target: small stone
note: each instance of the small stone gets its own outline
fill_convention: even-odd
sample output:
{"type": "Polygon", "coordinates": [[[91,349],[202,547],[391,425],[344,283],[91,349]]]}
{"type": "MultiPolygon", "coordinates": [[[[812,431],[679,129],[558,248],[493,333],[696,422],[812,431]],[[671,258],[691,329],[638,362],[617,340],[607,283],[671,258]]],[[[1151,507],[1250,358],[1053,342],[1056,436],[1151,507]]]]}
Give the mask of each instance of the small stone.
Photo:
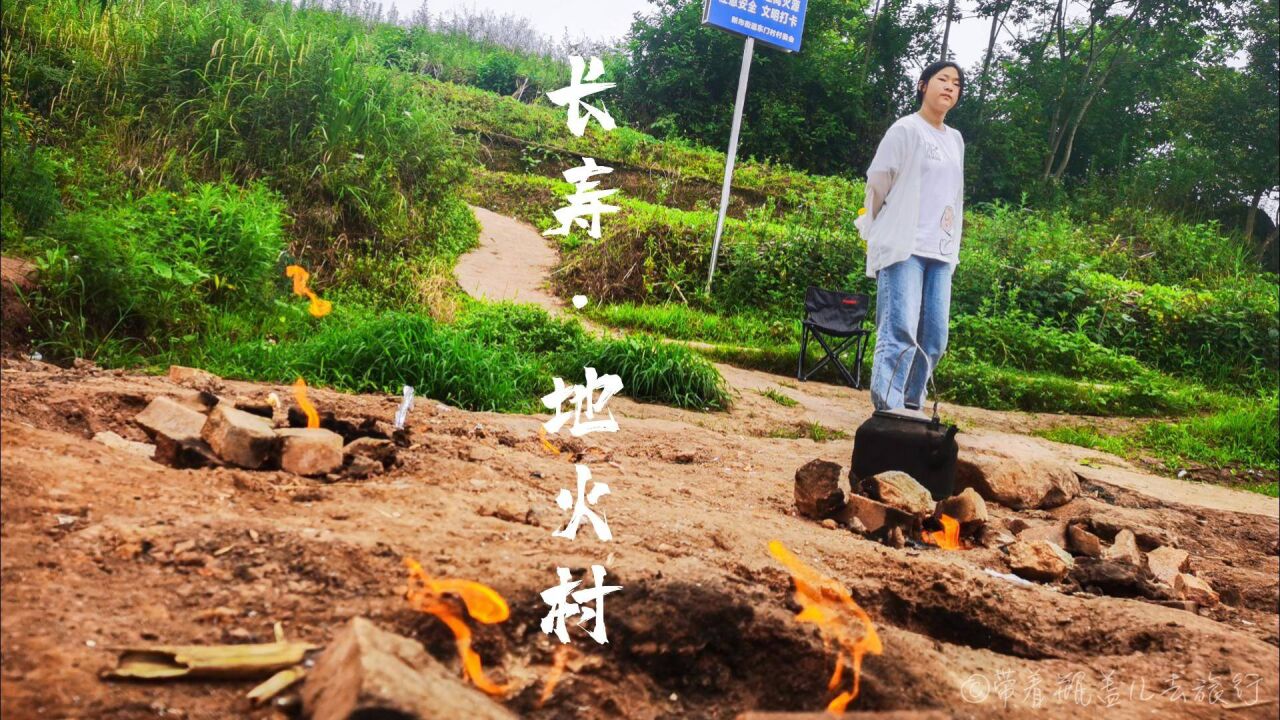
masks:
{"type": "Polygon", "coordinates": [[[359,437],[347,444],[343,449],[343,454],[349,457],[362,456],[377,462],[384,467],[388,467],[395,461],[397,454],[397,449],[393,442],[388,439],[369,437],[359,437]]]}
{"type": "Polygon", "coordinates": [[[175,441],[199,440],[206,421],[205,415],[182,405],[165,396],[158,396],[140,413],[133,419],[153,439],[162,436],[175,441]]]}
{"type": "MultiPolygon", "coordinates": [[[[887,527],[902,526],[914,531],[921,524],[917,517],[861,495],[850,495],[848,502],[836,515],[836,521],[851,525],[854,520],[858,520],[864,527],[863,532],[876,533],[887,527]]],[[[917,536],[919,532],[911,532],[912,537],[917,536]]]]}
{"type": "Polygon", "coordinates": [[[349,477],[357,479],[363,479],[380,472],[384,470],[383,465],[371,458],[361,455],[356,455],[352,456],[347,456],[347,462],[342,473],[349,477]]]}
{"type": "Polygon", "coordinates": [[[1189,571],[1189,553],[1183,550],[1166,546],[1162,546],[1148,553],[1147,558],[1148,567],[1155,578],[1168,585],[1174,586],[1178,574],[1189,571]]]}
{"type": "Polygon", "coordinates": [[[1105,594],[1118,597],[1141,597],[1153,600],[1166,600],[1175,599],[1171,588],[1156,581],[1145,568],[1122,561],[1082,557],[1075,564],[1070,573],[1071,578],[1082,587],[1095,589],[1105,594]]]}
{"type": "Polygon", "coordinates": [[[914,515],[925,516],[933,513],[935,504],[929,491],[908,474],[897,471],[888,471],[872,477],[863,483],[869,496],[887,505],[914,515]]]}
{"type": "Polygon", "coordinates": [[[901,526],[893,526],[886,536],[886,544],[895,548],[901,548],[905,546],[906,540],[901,526]]]}
{"type": "Polygon", "coordinates": [[[1049,541],[1039,540],[1030,542],[1019,540],[1006,547],[1009,565],[1013,572],[1022,577],[1033,580],[1045,582],[1058,581],[1065,577],[1074,565],[1073,558],[1059,546],[1049,541]]]}
{"type": "Polygon", "coordinates": [[[860,534],[866,534],[868,531],[864,523],[857,517],[852,517],[846,523],[849,529],[853,532],[860,534]]]}
{"type": "Polygon", "coordinates": [[[365,618],[355,617],[326,646],[307,676],[301,692],[304,715],[315,720],[343,720],[358,717],[436,718],[473,718],[477,720],[514,720],[515,714],[465,682],[430,656],[419,642],[381,629],[365,618]]]}
{"type": "Polygon", "coordinates": [[[1134,533],[1126,529],[1119,532],[1116,536],[1112,546],[1103,551],[1103,559],[1113,560],[1127,563],[1139,567],[1143,565],[1142,558],[1137,546],[1134,533]]]}
{"type": "Polygon", "coordinates": [[[1161,528],[1154,527],[1139,523],[1102,515],[1092,515],[1088,520],[1092,532],[1104,539],[1113,538],[1122,530],[1128,529],[1134,535],[1139,549],[1145,551],[1149,551],[1163,545],[1175,547],[1179,544],[1178,539],[1174,534],[1161,528]]]}
{"type": "Polygon", "coordinates": [[[487,446],[477,444],[470,446],[468,454],[468,459],[473,462],[486,462],[491,460],[496,457],[495,451],[487,446]]]}
{"type": "Polygon", "coordinates": [[[1067,522],[1063,520],[1032,525],[1021,531],[1016,533],[1018,539],[1025,542],[1045,541],[1053,543],[1061,548],[1068,545],[1067,532],[1067,522]]]}
{"type": "Polygon", "coordinates": [[[982,547],[991,549],[1005,546],[1016,542],[1017,538],[1010,532],[993,524],[989,524],[982,527],[978,534],[977,541],[982,547]]]}
{"type": "Polygon", "coordinates": [[[1210,607],[1216,605],[1220,602],[1220,597],[1207,582],[1200,578],[1187,573],[1180,573],[1175,577],[1174,589],[1185,599],[1193,601],[1202,606],[1210,607]]]}
{"type": "Polygon", "coordinates": [[[218,467],[224,465],[221,459],[216,456],[206,442],[198,438],[193,439],[173,440],[163,435],[157,435],[153,460],[180,470],[207,467],[218,467]]]}
{"type": "Polygon", "coordinates": [[[321,428],[290,428],[277,431],[281,441],[280,465],[283,470],[299,475],[310,476],[324,475],[337,470],[343,466],[343,442],[341,436],[329,430],[321,428]]]}
{"type": "Polygon", "coordinates": [[[221,378],[205,370],[175,365],[171,365],[168,372],[168,377],[170,381],[185,387],[207,392],[216,392],[222,388],[223,383],[221,378]]]}
{"type": "Polygon", "coordinates": [[[839,486],[841,470],[841,466],[836,463],[819,459],[814,459],[797,469],[794,478],[794,499],[796,510],[801,516],[813,519],[826,518],[840,511],[845,504],[844,495],[839,486]]]}
{"type": "MultiPolygon", "coordinates": [[[[270,420],[234,408],[222,402],[212,410],[200,435],[218,456],[229,463],[250,469],[258,469],[271,461],[279,444],[279,440],[270,420]]],[[[341,456],[341,445],[337,453],[341,456]]]]}
{"type": "Polygon", "coordinates": [[[988,523],[989,517],[985,501],[973,488],[966,488],[957,495],[938,501],[934,515],[940,517],[945,514],[961,523],[962,527],[988,523]]]}
{"type": "Polygon", "coordinates": [[[838,525],[835,520],[830,518],[826,518],[821,523],[823,527],[827,529],[834,530],[838,528],[838,525]]]}
{"type": "Polygon", "coordinates": [[[151,459],[155,452],[155,445],[129,440],[112,431],[97,432],[92,439],[114,449],[118,449],[141,458],[151,459]]]}
{"type": "Polygon", "coordinates": [[[1070,524],[1067,529],[1067,535],[1068,547],[1076,554],[1092,558],[1101,558],[1103,554],[1102,540],[1079,524],[1070,524]]]}

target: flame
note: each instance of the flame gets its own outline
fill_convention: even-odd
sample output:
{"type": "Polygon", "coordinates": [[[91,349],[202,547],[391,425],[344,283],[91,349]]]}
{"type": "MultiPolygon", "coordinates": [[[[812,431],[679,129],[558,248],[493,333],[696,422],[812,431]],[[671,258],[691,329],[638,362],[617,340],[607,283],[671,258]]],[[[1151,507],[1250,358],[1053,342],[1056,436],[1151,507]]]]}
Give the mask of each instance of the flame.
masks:
{"type": "Polygon", "coordinates": [[[540,439],[543,446],[549,454],[561,455],[561,451],[547,439],[545,427],[540,426],[539,431],[540,439]]]}
{"type": "Polygon", "coordinates": [[[307,418],[307,428],[319,428],[319,419],[318,414],[314,406],[309,400],[307,396],[307,386],[303,377],[298,377],[294,384],[294,395],[299,405],[306,414],[307,418]]]}
{"type": "Polygon", "coordinates": [[[310,302],[309,311],[312,316],[319,318],[330,313],[332,306],[330,302],[320,298],[306,286],[310,275],[305,269],[297,265],[288,265],[285,274],[293,280],[292,290],[296,295],[309,297],[310,302]]]}
{"type": "Polygon", "coordinates": [[[924,531],[922,534],[924,543],[935,545],[943,549],[952,550],[958,550],[963,548],[960,538],[960,523],[955,519],[943,513],[939,518],[944,529],[940,531],[924,531]]]}
{"type": "Polygon", "coordinates": [[[484,675],[479,654],[471,649],[471,632],[464,621],[444,599],[445,594],[455,594],[461,599],[471,617],[481,623],[492,624],[505,621],[509,616],[509,607],[501,595],[491,588],[473,581],[453,579],[434,579],[427,575],[421,565],[413,558],[404,558],[409,574],[409,585],[406,598],[415,609],[435,616],[447,625],[453,633],[464,673],[479,689],[493,696],[501,696],[507,692],[508,686],[495,684],[484,675]]]}
{"type": "Polygon", "coordinates": [[[816,624],[827,646],[833,639],[838,646],[835,668],[827,689],[832,692],[841,684],[847,657],[853,678],[851,691],[842,692],[829,703],[827,711],[838,715],[857,697],[860,686],[860,672],[863,656],[867,653],[878,655],[882,653],[883,647],[869,616],[854,600],[846,588],[834,580],[826,577],[804,564],[777,540],[769,542],[769,552],[790,571],[796,587],[795,600],[803,607],[795,620],[816,624]]]}
{"type": "Polygon", "coordinates": [[[571,646],[567,645],[560,645],[555,652],[553,665],[546,678],[544,688],[534,708],[541,708],[551,697],[556,686],[561,678],[571,654],[575,654],[571,646]]]}

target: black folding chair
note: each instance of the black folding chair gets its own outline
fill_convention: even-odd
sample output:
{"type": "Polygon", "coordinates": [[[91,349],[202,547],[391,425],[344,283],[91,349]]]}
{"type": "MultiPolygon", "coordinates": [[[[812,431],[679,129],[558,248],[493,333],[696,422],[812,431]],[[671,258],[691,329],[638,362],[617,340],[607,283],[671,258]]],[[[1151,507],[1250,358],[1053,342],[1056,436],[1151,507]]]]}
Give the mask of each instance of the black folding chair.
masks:
{"type": "Polygon", "coordinates": [[[868,313],[870,299],[868,295],[839,292],[808,286],[805,298],[805,316],[802,322],[802,337],[797,378],[805,382],[829,362],[833,362],[844,380],[854,388],[861,389],[861,367],[870,331],[861,327],[868,313]],[[806,373],[805,368],[808,341],[810,334],[818,341],[826,353],[825,357],[806,373]],[[855,351],[855,368],[852,375],[841,360],[841,355],[852,347],[855,351]],[[827,338],[843,339],[841,343],[833,349],[827,338]]]}

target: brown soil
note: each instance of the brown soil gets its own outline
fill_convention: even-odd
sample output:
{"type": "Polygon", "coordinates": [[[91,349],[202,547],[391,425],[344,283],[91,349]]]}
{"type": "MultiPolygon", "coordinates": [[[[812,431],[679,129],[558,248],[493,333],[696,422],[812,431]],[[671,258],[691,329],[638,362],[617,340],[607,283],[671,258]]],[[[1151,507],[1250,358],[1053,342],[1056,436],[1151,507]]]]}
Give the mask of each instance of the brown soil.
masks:
{"type": "Polygon", "coordinates": [[[32,276],[35,267],[27,262],[16,258],[0,257],[0,353],[5,357],[16,357],[26,342],[27,328],[31,318],[28,309],[22,301],[20,293],[28,291],[32,288],[32,276]]]}

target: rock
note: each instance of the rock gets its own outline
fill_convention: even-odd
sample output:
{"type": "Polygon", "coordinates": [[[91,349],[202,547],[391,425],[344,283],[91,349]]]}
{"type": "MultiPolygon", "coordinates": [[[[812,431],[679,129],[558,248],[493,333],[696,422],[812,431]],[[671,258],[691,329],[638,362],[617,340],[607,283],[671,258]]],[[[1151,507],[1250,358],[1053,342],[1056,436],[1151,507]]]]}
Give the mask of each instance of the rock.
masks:
{"type": "Polygon", "coordinates": [[[375,461],[385,468],[393,465],[397,455],[397,449],[394,443],[388,439],[369,437],[361,437],[350,442],[343,449],[344,455],[353,458],[359,456],[375,461]]]}
{"type": "Polygon", "coordinates": [[[160,434],[156,439],[154,460],[177,469],[191,469],[207,467],[217,467],[225,465],[221,459],[216,456],[206,442],[198,438],[187,440],[172,440],[160,434]]]}
{"type": "Polygon", "coordinates": [[[1069,575],[1083,588],[1092,588],[1104,594],[1117,597],[1140,597],[1155,600],[1171,600],[1175,599],[1169,587],[1158,583],[1144,568],[1120,561],[1085,557],[1078,560],[1069,575]]]}
{"type": "Polygon", "coordinates": [[[962,527],[966,528],[987,523],[989,519],[985,501],[973,488],[965,488],[961,493],[938,502],[934,514],[939,517],[944,514],[960,522],[962,527]]]}
{"type": "Polygon", "coordinates": [[[93,437],[94,440],[114,449],[118,449],[142,458],[151,459],[155,451],[155,445],[151,444],[128,440],[112,431],[97,432],[93,437]]]}
{"type": "Polygon", "coordinates": [[[310,476],[324,475],[342,468],[344,458],[342,437],[332,431],[320,428],[288,428],[275,431],[280,438],[280,465],[282,469],[299,475],[310,476]]]}
{"type": "Polygon", "coordinates": [[[839,463],[815,459],[796,469],[794,481],[794,500],[797,511],[801,516],[813,519],[821,519],[839,512],[845,505],[844,495],[839,486],[841,470],[839,463]]]}
{"type": "Polygon", "coordinates": [[[1174,586],[1178,574],[1189,571],[1189,552],[1171,547],[1162,546],[1148,553],[1147,558],[1148,568],[1154,577],[1167,585],[1174,586]]]}
{"type": "Polygon", "coordinates": [[[1025,437],[990,433],[966,433],[959,436],[960,450],[956,470],[956,488],[972,487],[985,499],[1015,509],[1058,507],[1076,497],[1080,491],[1079,479],[1069,465],[1044,447],[1025,437]]]}
{"type": "Polygon", "coordinates": [[[1061,548],[1068,546],[1067,533],[1067,521],[1062,520],[1030,525],[1025,529],[1016,533],[1018,539],[1027,542],[1044,541],[1051,542],[1061,548]]]}
{"type": "Polygon", "coordinates": [[[368,457],[362,455],[346,456],[346,463],[343,470],[343,474],[354,479],[364,479],[374,474],[382,472],[384,468],[382,464],[368,457]]]}
{"type": "Polygon", "coordinates": [[[860,534],[866,534],[868,531],[864,523],[858,517],[853,517],[848,520],[846,524],[850,531],[860,534]]]}
{"type": "Polygon", "coordinates": [[[979,532],[977,538],[978,543],[985,548],[996,548],[1005,546],[1016,542],[1017,538],[1012,534],[1006,530],[994,525],[989,524],[983,526],[979,532]]]}
{"type": "Polygon", "coordinates": [[[1020,517],[1011,517],[1003,519],[1003,523],[1008,531],[1015,535],[1032,526],[1032,524],[1025,519],[1020,517]]]}
{"type": "Polygon", "coordinates": [[[1179,544],[1176,537],[1168,531],[1124,518],[1110,515],[1095,514],[1088,518],[1090,528],[1095,534],[1104,539],[1113,539],[1122,530],[1129,530],[1134,535],[1138,548],[1144,551],[1149,551],[1164,545],[1175,547],[1179,544]]]}
{"type": "Polygon", "coordinates": [[[483,445],[471,445],[468,450],[468,459],[473,462],[486,462],[492,460],[496,455],[495,450],[483,445]]]}
{"type": "Polygon", "coordinates": [[[1184,572],[1177,575],[1174,584],[1174,589],[1182,598],[1193,601],[1202,606],[1213,606],[1219,603],[1220,597],[1207,582],[1200,578],[1184,572]]]}
{"type": "Polygon", "coordinates": [[[896,548],[901,548],[905,546],[906,540],[901,526],[894,526],[890,528],[885,541],[889,546],[896,548]]]}
{"type": "Polygon", "coordinates": [[[833,530],[838,528],[838,525],[834,519],[830,518],[826,518],[821,523],[824,528],[833,530]]]}
{"type": "Polygon", "coordinates": [[[1059,546],[1052,542],[1040,540],[1030,542],[1019,540],[1006,547],[1010,567],[1013,572],[1022,577],[1043,582],[1058,581],[1065,577],[1074,565],[1073,558],[1059,546]]]}
{"type": "Polygon", "coordinates": [[[1142,558],[1137,546],[1134,533],[1127,529],[1121,531],[1117,534],[1111,547],[1107,548],[1103,551],[1103,559],[1119,561],[1139,567],[1143,566],[1142,558]]]}
{"type": "Polygon", "coordinates": [[[231,464],[250,469],[255,469],[265,466],[273,459],[278,446],[279,440],[270,420],[234,408],[223,402],[215,407],[210,413],[201,435],[218,457],[231,464]]]}
{"type": "Polygon", "coordinates": [[[205,370],[175,365],[170,365],[168,372],[168,377],[171,382],[193,389],[206,392],[215,393],[222,389],[223,383],[221,378],[205,370]]]}
{"type": "Polygon", "coordinates": [[[1092,558],[1101,558],[1103,554],[1102,540],[1079,524],[1070,524],[1067,529],[1068,548],[1076,554],[1092,558]]]}
{"type": "Polygon", "coordinates": [[[154,440],[161,436],[174,441],[199,440],[206,421],[206,416],[165,396],[158,396],[133,420],[154,440]]]}
{"type": "Polygon", "coordinates": [[[482,720],[513,720],[516,716],[480,691],[468,685],[430,656],[419,642],[378,628],[366,618],[355,617],[330,642],[306,677],[301,692],[304,715],[314,720],[345,720],[358,717],[390,717],[418,720],[463,718],[482,720]]]}
{"type": "Polygon", "coordinates": [[[862,486],[868,496],[889,506],[914,515],[925,516],[933,513],[935,504],[929,491],[908,474],[897,471],[888,471],[864,480],[862,486]]]}
{"type": "Polygon", "coordinates": [[[855,520],[862,524],[866,533],[875,533],[887,528],[900,527],[904,528],[909,536],[918,537],[920,522],[919,518],[861,495],[850,495],[847,503],[836,515],[836,521],[851,526],[855,520]]]}

